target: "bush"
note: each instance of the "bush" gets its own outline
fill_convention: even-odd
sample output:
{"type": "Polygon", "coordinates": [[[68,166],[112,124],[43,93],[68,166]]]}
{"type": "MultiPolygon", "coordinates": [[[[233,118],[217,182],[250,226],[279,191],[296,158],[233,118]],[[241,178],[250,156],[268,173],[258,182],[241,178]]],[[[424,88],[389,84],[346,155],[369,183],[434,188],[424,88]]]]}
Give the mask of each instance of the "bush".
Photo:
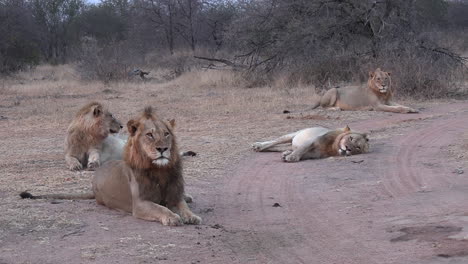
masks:
{"type": "Polygon", "coordinates": [[[272,0],[263,1],[245,1],[243,11],[236,20],[230,34],[234,49],[239,50],[237,59],[249,67],[248,79],[253,83],[268,84],[275,81],[275,77],[287,78],[291,86],[302,84],[311,84],[322,90],[343,82],[365,81],[368,72],[378,67],[395,72],[394,79],[401,93],[405,95],[423,95],[427,97],[437,97],[446,95],[464,66],[460,57],[452,52],[453,48],[448,41],[437,39],[437,30],[443,31],[446,24],[447,4],[444,0],[378,1],[343,0],[329,1],[272,0]]]}
{"type": "Polygon", "coordinates": [[[131,77],[132,64],[129,62],[133,60],[130,54],[127,53],[128,50],[123,42],[118,43],[104,47],[100,47],[94,38],[83,38],[82,43],[80,60],[78,62],[78,71],[83,79],[88,80],[98,80],[106,82],[126,80],[131,77]]]}

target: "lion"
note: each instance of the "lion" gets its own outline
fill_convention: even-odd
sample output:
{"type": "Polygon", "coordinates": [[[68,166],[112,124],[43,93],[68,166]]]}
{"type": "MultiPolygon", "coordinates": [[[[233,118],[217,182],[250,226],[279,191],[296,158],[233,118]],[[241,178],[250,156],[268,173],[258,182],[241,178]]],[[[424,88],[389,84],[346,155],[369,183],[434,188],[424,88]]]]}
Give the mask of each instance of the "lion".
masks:
{"type": "Polygon", "coordinates": [[[184,198],[184,183],[181,159],[178,149],[174,132],[175,120],[165,121],[156,115],[151,107],[146,107],[143,113],[138,118],[128,121],[127,127],[130,134],[123,153],[124,159],[109,161],[97,169],[92,182],[92,193],[78,194],[52,194],[37,196],[24,192],[19,195],[23,198],[40,199],[95,199],[97,203],[107,207],[132,213],[134,217],[150,221],[159,221],[164,225],[201,224],[201,218],[190,211],[184,198]]]}
{"type": "MultiPolygon", "coordinates": [[[[97,102],[91,102],[80,109],[71,123],[68,128],[67,135],[65,142],[65,159],[69,169],[73,171],[80,170],[87,168],[91,170],[95,169],[105,162],[111,160],[119,160],[123,159],[123,150],[128,137],[118,133],[123,127],[119,121],[101,104],[97,102]]],[[[181,152],[181,156],[193,156],[198,155],[192,151],[181,152]]]]}
{"type": "Polygon", "coordinates": [[[325,108],[331,108],[337,110],[371,110],[398,113],[419,113],[415,109],[397,104],[391,101],[393,96],[393,89],[390,75],[392,73],[382,71],[379,67],[374,71],[369,72],[369,78],[367,83],[367,87],[357,87],[337,88],[333,88],[329,90],[318,100],[313,103],[312,110],[320,105],[325,108]]]}
{"type": "Polygon", "coordinates": [[[273,148],[272,147],[282,144],[291,143],[293,149],[282,152],[282,160],[285,162],[297,162],[301,160],[324,158],[334,156],[346,156],[359,154],[368,152],[369,148],[369,140],[367,134],[351,132],[350,128],[347,126],[343,129],[332,130],[322,127],[316,127],[308,128],[282,136],[274,140],[262,142],[257,142],[252,145],[253,150],[258,152],[267,151],[280,151],[273,148]]]}
{"type": "Polygon", "coordinates": [[[77,170],[81,170],[87,167],[89,169],[96,169],[102,162],[100,155],[103,147],[103,143],[110,133],[118,133],[123,127],[119,121],[101,104],[97,102],[91,102],[80,109],[68,127],[67,134],[65,141],[65,159],[69,169],[73,171],[77,170]]]}
{"type": "MultiPolygon", "coordinates": [[[[128,140],[128,136],[124,134],[109,134],[104,141],[102,146],[101,159],[103,162],[111,160],[119,160],[123,159],[123,153],[125,144],[128,140]]],[[[193,151],[180,151],[180,156],[185,157],[192,157],[197,155],[197,153],[193,151]]]]}

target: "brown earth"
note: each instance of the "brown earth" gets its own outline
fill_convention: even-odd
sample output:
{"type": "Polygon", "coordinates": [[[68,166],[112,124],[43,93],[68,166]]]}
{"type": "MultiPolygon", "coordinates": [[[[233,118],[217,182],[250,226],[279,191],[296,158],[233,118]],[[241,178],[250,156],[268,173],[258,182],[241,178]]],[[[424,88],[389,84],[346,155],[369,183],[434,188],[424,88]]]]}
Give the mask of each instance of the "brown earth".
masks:
{"type": "Polygon", "coordinates": [[[0,263],[347,263],[468,263],[468,207],[464,202],[468,197],[468,101],[449,101],[409,103],[421,110],[420,114],[409,115],[374,112],[340,112],[320,110],[306,111],[311,95],[307,88],[288,91],[262,88],[222,90],[209,87],[187,90],[177,85],[159,86],[151,84],[106,86],[88,85],[71,87],[65,84],[57,90],[46,91],[17,87],[5,89],[0,98],[0,166],[2,174],[0,180],[0,263]],[[91,172],[67,172],[63,158],[63,137],[70,117],[84,103],[94,98],[106,102],[116,115],[125,121],[146,104],[153,104],[166,115],[178,119],[178,133],[182,149],[196,151],[199,155],[185,160],[187,190],[196,198],[191,209],[204,219],[201,226],[165,227],[157,223],[143,221],[126,214],[96,205],[94,201],[62,201],[58,202],[21,200],[17,194],[25,188],[35,193],[58,191],[84,191],[89,189],[91,172]],[[355,130],[371,132],[371,152],[363,155],[305,161],[292,164],[282,163],[279,153],[255,153],[249,150],[249,144],[257,140],[269,139],[305,127],[316,125],[341,127],[348,124],[355,130]],[[283,109],[292,112],[283,115],[283,109]]]}

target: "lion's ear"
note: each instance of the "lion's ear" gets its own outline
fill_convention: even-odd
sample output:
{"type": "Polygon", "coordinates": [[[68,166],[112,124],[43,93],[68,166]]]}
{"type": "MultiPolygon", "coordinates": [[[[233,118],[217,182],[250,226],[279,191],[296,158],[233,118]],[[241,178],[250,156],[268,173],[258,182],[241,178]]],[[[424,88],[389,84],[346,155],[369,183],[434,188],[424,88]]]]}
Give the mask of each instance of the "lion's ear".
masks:
{"type": "Polygon", "coordinates": [[[348,125],[344,128],[344,132],[350,132],[351,130],[349,126],[348,125]]]}
{"type": "Polygon", "coordinates": [[[174,128],[175,128],[176,124],[175,119],[171,119],[169,120],[168,120],[171,127],[174,128]]]}
{"type": "Polygon", "coordinates": [[[391,73],[391,72],[387,72],[387,73],[390,77],[391,73]]]}
{"type": "Polygon", "coordinates": [[[99,117],[97,116],[101,115],[102,111],[102,107],[101,105],[97,105],[93,107],[93,114],[95,117],[99,117]]]}
{"type": "Polygon", "coordinates": [[[374,76],[374,72],[373,71],[369,71],[368,75],[369,73],[369,78],[373,78],[374,76]]]}
{"type": "Polygon", "coordinates": [[[127,129],[131,136],[134,136],[137,130],[138,126],[138,121],[133,120],[129,120],[127,123],[127,129]]]}

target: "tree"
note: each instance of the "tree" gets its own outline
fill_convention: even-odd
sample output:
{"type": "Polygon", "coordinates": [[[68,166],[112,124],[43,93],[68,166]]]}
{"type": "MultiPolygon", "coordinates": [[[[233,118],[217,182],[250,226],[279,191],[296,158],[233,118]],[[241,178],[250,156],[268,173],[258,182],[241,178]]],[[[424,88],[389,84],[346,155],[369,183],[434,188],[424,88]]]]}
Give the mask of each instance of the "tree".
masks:
{"type": "Polygon", "coordinates": [[[40,51],[38,46],[39,38],[36,27],[33,20],[30,7],[26,0],[8,0],[0,2],[0,73],[4,73],[23,69],[26,65],[34,65],[38,63],[40,59],[40,51]]]}
{"type": "Polygon", "coordinates": [[[67,49],[70,43],[67,37],[68,32],[74,20],[81,12],[84,6],[84,0],[32,0],[32,5],[33,15],[36,21],[37,25],[41,28],[41,32],[43,37],[42,42],[42,47],[46,60],[55,63],[64,61],[67,56],[67,49]]]}

